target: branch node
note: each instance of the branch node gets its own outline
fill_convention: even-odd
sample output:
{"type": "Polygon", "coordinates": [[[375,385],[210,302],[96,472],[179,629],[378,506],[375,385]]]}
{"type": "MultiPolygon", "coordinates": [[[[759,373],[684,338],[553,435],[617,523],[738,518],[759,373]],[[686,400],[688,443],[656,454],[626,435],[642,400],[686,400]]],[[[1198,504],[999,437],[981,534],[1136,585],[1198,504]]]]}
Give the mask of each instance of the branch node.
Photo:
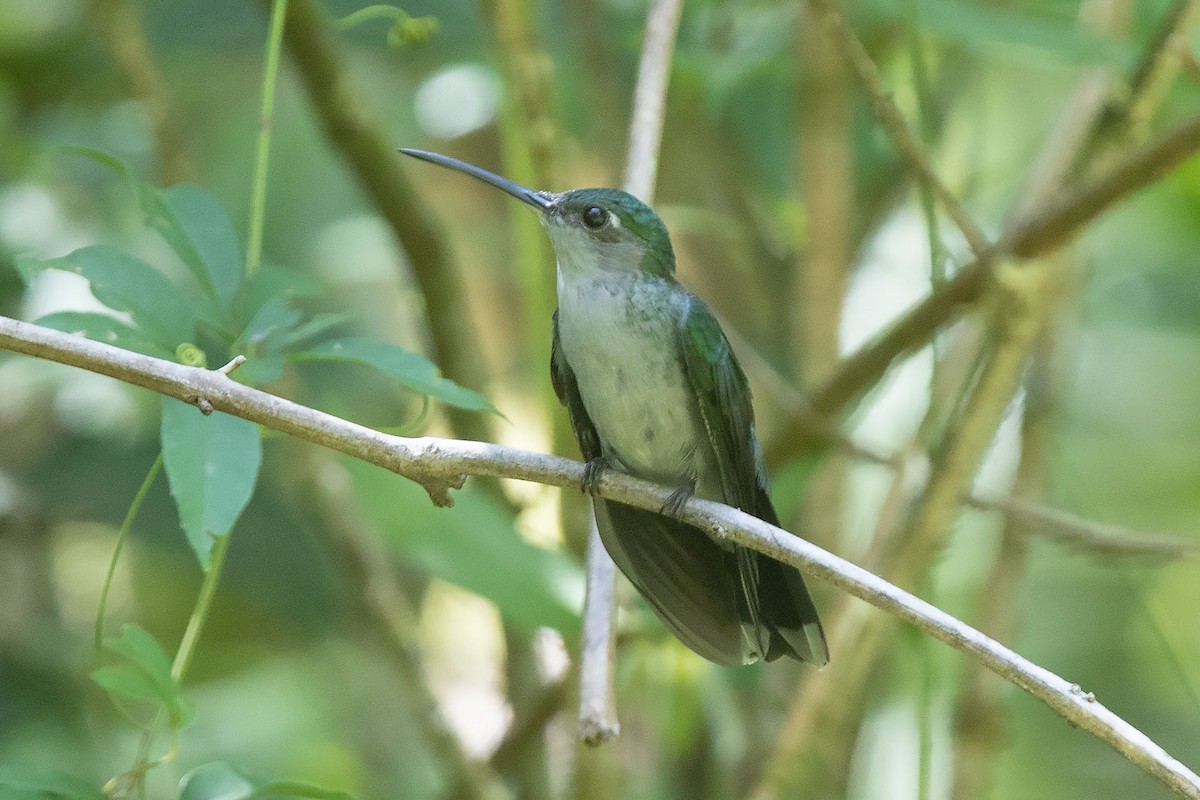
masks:
{"type": "Polygon", "coordinates": [[[243,354],[238,354],[226,364],[216,370],[217,372],[227,376],[240,366],[246,362],[247,358],[243,354]]]}
{"type": "Polygon", "coordinates": [[[614,720],[610,722],[604,722],[601,717],[588,717],[580,720],[579,731],[579,738],[586,745],[590,747],[598,747],[616,738],[620,732],[620,725],[614,720]]]}
{"type": "Polygon", "coordinates": [[[425,478],[418,481],[426,491],[434,505],[441,508],[448,508],[454,506],[454,500],[451,494],[452,490],[461,489],[465,482],[466,476],[463,472],[449,476],[434,478],[425,478]]]}
{"type": "Polygon", "coordinates": [[[206,398],[202,396],[197,396],[193,401],[193,403],[203,415],[210,416],[215,410],[211,402],[206,398]]]}

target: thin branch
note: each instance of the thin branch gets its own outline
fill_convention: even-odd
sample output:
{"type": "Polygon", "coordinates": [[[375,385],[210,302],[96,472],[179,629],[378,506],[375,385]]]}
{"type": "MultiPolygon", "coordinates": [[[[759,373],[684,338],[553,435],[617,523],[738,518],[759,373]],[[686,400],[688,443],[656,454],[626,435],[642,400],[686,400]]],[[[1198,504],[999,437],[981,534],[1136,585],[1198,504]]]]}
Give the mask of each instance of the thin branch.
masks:
{"type": "Polygon", "coordinates": [[[652,202],[665,114],[666,96],[672,58],[683,4],[682,0],[655,0],[648,15],[633,102],[625,176],[623,183],[625,190],[641,199],[648,204],[652,202]]]}
{"type": "Polygon", "coordinates": [[[1129,92],[1125,102],[1112,102],[1097,134],[1098,141],[1112,134],[1119,138],[1122,133],[1131,132],[1136,137],[1149,122],[1178,72],[1184,67],[1189,49],[1188,36],[1200,13],[1200,3],[1196,0],[1176,0],[1164,15],[1149,41],[1129,83],[1129,92]]]}
{"type": "Polygon", "coordinates": [[[1015,497],[999,498],[984,498],[973,496],[967,499],[969,505],[981,510],[998,512],[1022,526],[1026,535],[1035,535],[1071,547],[1105,557],[1140,557],[1163,560],[1173,560],[1193,556],[1200,553],[1200,540],[1186,539],[1173,534],[1145,532],[1119,525],[1101,523],[1015,497]]]}
{"type": "Polygon", "coordinates": [[[1104,213],[1118,201],[1160,180],[1194,155],[1200,146],[1200,114],[1182,123],[1155,142],[1131,154],[1100,177],[1087,183],[1070,196],[1051,207],[1017,222],[1007,251],[1020,258],[1031,258],[1049,253],[1070,241],[1084,225],[1104,213]]]}
{"type": "MultiPolygon", "coordinates": [[[[1105,557],[1139,557],[1160,560],[1176,560],[1200,554],[1200,534],[1188,536],[1173,533],[1146,531],[1087,518],[1045,505],[1013,497],[994,497],[971,493],[963,500],[967,505],[982,511],[1000,514],[1024,525],[1026,534],[1105,557]]],[[[923,453],[885,455],[858,443],[846,434],[829,432],[831,439],[843,453],[862,462],[883,467],[908,476],[914,463],[923,471],[929,468],[923,453]]],[[[894,487],[884,505],[886,509],[892,502],[894,487]]],[[[912,479],[906,476],[905,483],[911,483],[912,479]]]]}
{"type": "MultiPolygon", "coordinates": [[[[1049,541],[1111,557],[1141,557],[1166,560],[1185,558],[1200,552],[1200,534],[1190,537],[1177,534],[1149,532],[1086,518],[1044,505],[1010,497],[990,497],[971,492],[963,502],[979,510],[997,513],[1024,522],[1027,534],[1040,536],[1049,541]]],[[[929,464],[925,452],[912,449],[895,453],[881,452],[859,442],[836,426],[826,417],[818,415],[808,406],[803,395],[789,383],[734,329],[721,322],[741,364],[753,381],[769,391],[770,401],[792,415],[803,416],[812,435],[818,436],[851,458],[893,471],[898,476],[885,498],[872,548],[880,542],[879,530],[884,520],[892,517],[895,509],[906,505],[899,497],[911,497],[928,478],[929,464]]],[[[868,567],[878,561],[876,557],[867,559],[868,567]]]]}
{"type": "MultiPolygon", "coordinates": [[[[588,543],[587,596],[581,641],[579,733],[586,743],[598,744],[615,736],[618,730],[613,681],[615,605],[615,566],[599,539],[593,518],[588,543]]],[[[666,95],[672,56],[682,8],[682,0],[655,0],[650,9],[646,25],[630,124],[627,162],[624,189],[649,204],[652,199],[665,114],[666,95]]]]}
{"type": "MultiPolygon", "coordinates": [[[[969,662],[964,669],[954,722],[954,762],[951,800],[974,800],[990,795],[995,763],[1004,750],[1008,731],[1003,711],[1007,704],[1006,686],[976,662],[969,662]]],[[[993,564],[982,584],[978,625],[991,635],[1009,640],[1013,638],[1020,607],[1018,600],[1026,567],[1027,542],[1024,536],[1010,532],[1006,526],[993,564]]]]}
{"type": "Polygon", "coordinates": [[[269,20],[269,30],[265,51],[258,131],[251,192],[246,257],[246,273],[250,274],[257,270],[262,260],[266,209],[270,151],[274,121],[274,108],[284,25],[286,19],[288,0],[272,0],[269,20]]]}
{"type": "MultiPolygon", "coordinates": [[[[791,257],[791,267],[780,290],[790,294],[788,301],[774,304],[790,310],[786,328],[792,376],[799,386],[812,389],[834,372],[840,355],[839,339],[846,289],[853,261],[855,172],[854,163],[854,99],[850,87],[851,75],[836,45],[827,34],[820,12],[806,4],[794,33],[801,58],[799,83],[794,95],[799,112],[799,127],[793,138],[802,204],[795,209],[797,228],[811,232],[791,257]]],[[[823,459],[807,482],[806,500],[786,522],[804,529],[810,540],[830,546],[841,539],[847,463],[843,458],[823,459]]]]}
{"type": "MultiPolygon", "coordinates": [[[[1047,540],[1106,556],[1172,560],[1188,557],[1200,551],[1200,535],[1188,537],[1170,533],[1149,532],[1089,519],[1044,505],[1006,497],[989,497],[973,493],[967,495],[964,502],[977,509],[1017,518],[1024,522],[1029,535],[1037,535],[1047,540]]],[[[741,364],[753,381],[768,391],[770,401],[792,415],[803,417],[811,435],[817,436],[851,458],[896,472],[906,490],[902,495],[912,496],[916,484],[924,485],[929,468],[928,459],[922,451],[911,450],[895,453],[881,452],[857,441],[825,417],[817,414],[809,407],[803,395],[789,383],[734,329],[722,322],[741,364]]],[[[895,507],[900,486],[894,480],[881,513],[881,522],[892,515],[886,510],[895,507]]],[[[877,534],[871,538],[873,543],[881,541],[877,534]]],[[[872,565],[878,559],[868,559],[872,565]]]]}
{"type": "Polygon", "coordinates": [[[866,49],[830,0],[809,0],[810,4],[824,16],[827,27],[872,99],[872,109],[881,126],[888,132],[897,150],[917,175],[919,181],[933,193],[946,213],[957,225],[977,258],[984,259],[992,247],[987,237],[932,168],[925,150],[892,99],[866,49]]]}
{"type": "MultiPolygon", "coordinates": [[[[832,653],[852,653],[853,657],[839,661],[837,669],[828,669],[807,678],[793,697],[758,784],[750,796],[754,800],[771,800],[799,795],[842,796],[846,794],[846,755],[853,747],[872,693],[866,689],[895,628],[890,617],[870,613],[870,606],[851,602],[849,597],[838,596],[827,613],[826,628],[832,653]]],[[[903,456],[897,456],[890,486],[879,513],[868,550],[858,559],[865,568],[876,573],[884,553],[891,552],[896,538],[903,533],[908,509],[928,481],[929,461],[924,452],[912,445],[903,456]]]]}
{"type": "MultiPolygon", "coordinates": [[[[488,16],[496,43],[504,90],[498,133],[505,176],[527,186],[557,190],[563,186],[557,145],[563,140],[554,113],[552,60],[538,41],[534,4],[526,0],[488,0],[481,8],[488,16]]],[[[525,353],[523,359],[552,427],[552,440],[558,452],[574,445],[564,413],[555,413],[559,402],[544,374],[551,357],[551,341],[545,330],[555,310],[555,255],[537,217],[517,210],[509,217],[513,246],[513,270],[518,283],[525,353]]]]}
{"type": "MultiPolygon", "coordinates": [[[[992,279],[992,263],[1007,252],[1026,259],[1047,254],[1067,243],[1081,229],[1116,203],[1158,180],[1195,155],[1200,146],[1200,114],[1182,124],[1161,139],[1126,158],[1100,177],[1047,210],[1025,219],[1011,236],[1003,238],[986,258],[969,262],[939,290],[930,294],[874,340],[843,361],[836,374],[813,396],[810,408],[820,414],[835,415],[878,381],[896,359],[923,346],[938,329],[956,317],[962,309],[978,301],[992,279]]],[[[784,435],[772,444],[767,456],[776,461],[810,440],[804,418],[789,419],[784,435]]]]}
{"type": "MultiPolygon", "coordinates": [[[[1200,117],[1183,124],[1155,144],[1118,163],[1107,175],[1055,204],[1037,201],[1053,193],[1054,186],[1047,186],[1045,192],[1025,193],[1031,199],[1017,204],[1014,218],[1018,225],[981,256],[961,269],[951,280],[920,302],[879,336],[846,359],[812,399],[812,411],[835,416],[881,378],[895,360],[923,346],[936,331],[981,297],[991,276],[991,263],[1010,253],[1027,258],[1048,253],[1065,242],[1114,203],[1153,182],[1189,158],[1200,145],[1200,117]]],[[[1158,51],[1167,46],[1196,16],[1180,0],[1150,44],[1130,85],[1135,93],[1145,91],[1150,79],[1138,80],[1138,76],[1153,73],[1158,51]]],[[[803,416],[787,420],[783,435],[767,447],[768,462],[778,463],[814,441],[803,416]]],[[[1086,113],[1082,128],[1092,131],[1065,148],[1058,146],[1056,134],[1046,152],[1053,152],[1057,163],[1070,166],[1081,148],[1102,129],[1099,114],[1086,113]]],[[[1098,92],[1109,89],[1110,80],[1099,81],[1091,74],[1080,88],[1090,85],[1098,92]]],[[[1067,171],[1038,169],[1036,173],[1063,177],[1067,171]]],[[[826,5],[829,0],[813,0],[826,5]]]]}
{"type": "MultiPolygon", "coordinates": [[[[575,488],[583,478],[583,463],[481,442],[390,436],[243,385],[218,372],[157,359],[16,320],[0,317],[0,347],[97,372],[194,404],[203,399],[216,411],[229,413],[383,467],[422,484],[438,505],[450,505],[449,489],[460,487],[468,474],[522,480],[575,488]]],[[[745,513],[718,503],[694,498],[687,502],[679,518],[719,539],[751,548],[828,582],[917,627],[967,655],[1044,702],[1069,721],[1098,737],[1181,796],[1200,799],[1200,777],[1095,699],[1092,694],[1029,661],[944,612],[867,571],[800,538],[745,513]]],[[[598,481],[597,492],[604,498],[646,510],[660,510],[670,498],[673,490],[608,470],[598,481]]]]}
{"type": "Polygon", "coordinates": [[[836,797],[846,795],[843,774],[848,768],[844,756],[857,737],[859,728],[851,722],[861,718],[872,694],[862,688],[868,686],[887,638],[882,635],[873,635],[872,628],[887,632],[897,630],[891,617],[873,613],[869,606],[851,601],[849,597],[837,597],[831,610],[823,613],[830,652],[849,656],[839,659],[835,667],[806,676],[791,699],[784,722],[765,765],[758,784],[750,794],[751,800],[775,800],[807,796],[836,797]]]}
{"type": "Polygon", "coordinates": [[[596,746],[619,735],[620,727],[616,711],[613,678],[617,600],[615,594],[615,565],[603,546],[593,515],[589,527],[587,558],[587,590],[581,624],[580,659],[579,738],[587,744],[596,746]]]}
{"type": "Polygon", "coordinates": [[[1130,82],[1131,93],[1135,99],[1148,95],[1151,100],[1155,99],[1154,86],[1165,78],[1163,74],[1173,71],[1169,63],[1178,58],[1174,48],[1181,38],[1185,38],[1200,12],[1200,3],[1195,0],[1175,0],[1171,9],[1165,14],[1147,46],[1130,82]]]}
{"type": "Polygon", "coordinates": [[[488,760],[488,766],[497,773],[504,774],[519,764],[522,754],[529,749],[531,742],[544,733],[546,726],[562,708],[576,680],[576,676],[570,672],[560,678],[539,688],[534,696],[524,703],[524,713],[515,718],[488,760]]]}
{"type": "MultiPolygon", "coordinates": [[[[483,4],[496,36],[506,91],[512,94],[508,100],[517,112],[504,132],[504,136],[520,135],[519,164],[507,157],[511,152],[506,148],[506,165],[510,170],[509,177],[530,186],[558,189],[559,167],[562,136],[554,116],[552,60],[538,41],[536,19],[538,4],[525,0],[490,0],[483,4]]],[[[549,279],[549,289],[553,290],[553,275],[549,279]]]]}
{"type": "MultiPolygon", "coordinates": [[[[1118,79],[1109,68],[1095,67],[1084,72],[1065,103],[1039,154],[1028,170],[1024,184],[1006,216],[1006,229],[1011,230],[1011,223],[1045,211],[1072,180],[1077,180],[1099,164],[1085,158],[1103,125],[1103,115],[1107,104],[1117,89],[1118,79]],[[1077,174],[1083,163],[1085,172],[1077,174]]],[[[1096,33],[1111,33],[1106,28],[1096,33]]]]}
{"type": "MultiPolygon", "coordinates": [[[[497,59],[504,89],[500,111],[499,140],[505,175],[526,186],[557,189],[562,187],[559,151],[563,137],[555,114],[553,61],[540,42],[538,23],[539,4],[530,0],[488,0],[480,5],[488,19],[497,49],[497,59]]],[[[543,415],[549,426],[550,441],[554,452],[572,452],[574,447],[566,414],[562,410],[545,371],[551,360],[551,340],[546,330],[555,310],[555,255],[536,215],[515,211],[508,218],[513,247],[511,266],[519,288],[519,312],[515,316],[523,347],[524,382],[534,387],[529,410],[543,415]]],[[[528,632],[507,623],[503,625],[505,651],[504,676],[508,699],[515,716],[523,718],[526,700],[542,693],[543,683],[528,632]]],[[[508,775],[513,793],[528,800],[543,800],[551,796],[543,736],[540,748],[526,747],[508,775]]],[[[559,510],[563,520],[572,519],[567,505],[586,502],[584,497],[572,498],[559,510]]]]}
{"type": "Polygon", "coordinates": [[[961,502],[1019,387],[1028,359],[1055,295],[1052,272],[1048,269],[1028,270],[1008,263],[1000,276],[996,300],[998,334],[994,352],[983,368],[957,422],[951,426],[940,453],[934,457],[934,470],[927,487],[913,514],[909,535],[905,539],[887,573],[906,584],[924,571],[944,542],[961,508],[961,502]]]}

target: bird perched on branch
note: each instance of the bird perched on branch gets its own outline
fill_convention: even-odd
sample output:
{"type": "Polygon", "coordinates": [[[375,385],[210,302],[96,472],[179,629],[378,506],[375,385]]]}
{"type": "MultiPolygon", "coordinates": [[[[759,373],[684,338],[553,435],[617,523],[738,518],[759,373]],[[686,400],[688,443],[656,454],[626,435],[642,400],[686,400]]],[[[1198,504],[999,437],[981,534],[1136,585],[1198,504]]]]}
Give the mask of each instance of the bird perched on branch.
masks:
{"type": "Polygon", "coordinates": [[[555,391],[566,408],[587,466],[583,489],[590,491],[605,468],[677,488],[660,514],[596,497],[594,507],[601,539],[614,561],[678,638],[696,653],[719,664],[738,665],[788,656],[824,667],[829,652],[817,612],[798,570],[740,545],[723,543],[677,518],[684,503],[693,495],[731,505],[772,524],[780,524],[769,496],[746,380],[717,321],[706,306],[675,279],[675,258],[666,227],[650,208],[628,193],[612,188],[570,190],[559,193],[532,190],[470,164],[434,153],[404,148],[405,154],[470,175],[514,196],[538,211],[557,255],[558,309],[554,315],[551,375],[555,391]]]}

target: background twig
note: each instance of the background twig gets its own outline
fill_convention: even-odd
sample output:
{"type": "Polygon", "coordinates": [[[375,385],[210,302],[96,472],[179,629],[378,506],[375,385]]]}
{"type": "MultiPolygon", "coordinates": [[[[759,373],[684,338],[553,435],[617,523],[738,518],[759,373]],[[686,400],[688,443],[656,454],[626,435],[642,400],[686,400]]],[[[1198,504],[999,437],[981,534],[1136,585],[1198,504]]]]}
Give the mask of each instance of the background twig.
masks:
{"type": "Polygon", "coordinates": [[[628,153],[623,185],[626,191],[638,197],[649,205],[652,201],[665,116],[667,90],[676,36],[682,11],[682,0],[656,0],[651,6],[647,19],[630,123],[628,153]]]}
{"type": "Polygon", "coordinates": [[[859,78],[871,98],[873,112],[918,180],[932,192],[946,213],[957,225],[977,258],[986,259],[991,249],[989,240],[932,168],[927,153],[884,87],[882,79],[864,46],[830,0],[808,0],[825,18],[826,26],[859,78]]]}
{"type": "MultiPolygon", "coordinates": [[[[581,638],[580,669],[581,691],[579,730],[584,742],[597,744],[614,736],[619,729],[616,717],[613,681],[615,605],[615,567],[603,546],[593,520],[589,530],[587,556],[588,589],[581,638]]],[[[665,113],[667,84],[683,0],[657,0],[651,6],[647,20],[630,124],[628,154],[624,189],[651,204],[665,113]]]]}
{"type": "Polygon", "coordinates": [[[594,517],[589,529],[586,572],[588,588],[581,621],[580,656],[579,736],[586,744],[597,745],[615,737],[620,729],[615,704],[613,677],[617,599],[615,595],[615,566],[600,540],[594,517]]]}
{"type": "MultiPolygon", "coordinates": [[[[811,407],[822,414],[837,414],[882,376],[896,359],[926,344],[933,333],[982,296],[992,276],[991,263],[1006,252],[1026,259],[1046,254],[1070,240],[1085,225],[1120,200],[1153,183],[1195,155],[1200,146],[1200,116],[1183,123],[1151,145],[1132,154],[1098,178],[1046,210],[1018,222],[1013,233],[1001,239],[986,260],[971,261],[945,283],[943,287],[925,298],[873,341],[844,360],[836,372],[812,398],[811,407]]],[[[806,417],[800,417],[784,429],[785,433],[770,446],[768,459],[779,462],[808,442],[806,417]]]]}
{"type": "Polygon", "coordinates": [[[1127,557],[1171,560],[1187,557],[1200,552],[1200,542],[1165,533],[1145,532],[1122,526],[1082,519],[1074,515],[1027,501],[1022,498],[990,498],[970,497],[967,502],[973,507],[987,511],[998,511],[1025,531],[1026,535],[1033,535],[1093,554],[1108,557],[1127,557]]]}

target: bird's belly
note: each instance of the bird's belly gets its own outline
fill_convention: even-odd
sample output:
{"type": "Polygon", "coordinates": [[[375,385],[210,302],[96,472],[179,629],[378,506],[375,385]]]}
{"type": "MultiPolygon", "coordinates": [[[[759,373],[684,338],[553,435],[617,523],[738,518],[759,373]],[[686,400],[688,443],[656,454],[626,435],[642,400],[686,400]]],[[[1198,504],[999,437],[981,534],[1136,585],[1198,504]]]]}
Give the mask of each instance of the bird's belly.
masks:
{"type": "Polygon", "coordinates": [[[606,314],[602,303],[596,303],[576,315],[560,313],[560,333],[565,354],[575,376],[585,408],[599,436],[604,454],[619,468],[631,474],[665,483],[679,484],[711,474],[707,464],[709,448],[695,400],[678,354],[676,323],[670,315],[656,317],[639,314],[606,314]]]}
{"type": "Polygon", "coordinates": [[[614,359],[594,358],[594,363],[584,368],[593,370],[587,379],[580,380],[580,389],[585,405],[605,448],[631,473],[661,480],[686,480],[696,472],[695,460],[699,443],[696,434],[694,400],[686,389],[686,382],[681,369],[658,358],[630,358],[626,355],[613,353],[614,359]]]}

